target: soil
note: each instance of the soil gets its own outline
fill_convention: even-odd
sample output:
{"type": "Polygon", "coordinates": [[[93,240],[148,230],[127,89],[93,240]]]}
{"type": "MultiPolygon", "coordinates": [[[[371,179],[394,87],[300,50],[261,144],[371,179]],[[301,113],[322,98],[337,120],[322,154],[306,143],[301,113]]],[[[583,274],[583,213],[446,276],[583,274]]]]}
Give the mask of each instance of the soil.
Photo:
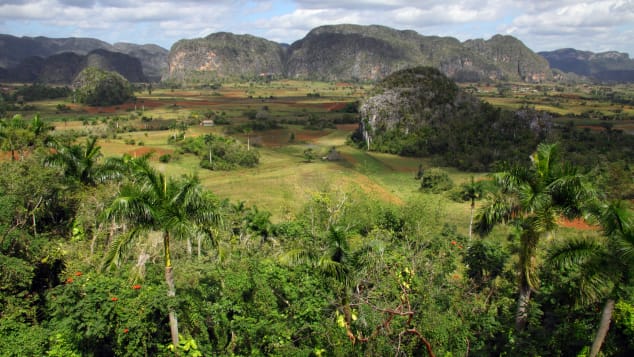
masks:
{"type": "Polygon", "coordinates": [[[569,220],[565,219],[561,219],[558,221],[559,225],[564,227],[571,228],[579,230],[597,230],[598,228],[597,226],[593,226],[589,224],[584,220],[580,218],[576,218],[578,219],[569,220]]]}
{"type": "Polygon", "coordinates": [[[173,150],[160,149],[156,148],[145,147],[141,147],[127,152],[127,154],[131,155],[133,157],[139,157],[149,153],[153,153],[151,157],[152,160],[158,160],[159,157],[166,154],[173,154],[173,150]]]}

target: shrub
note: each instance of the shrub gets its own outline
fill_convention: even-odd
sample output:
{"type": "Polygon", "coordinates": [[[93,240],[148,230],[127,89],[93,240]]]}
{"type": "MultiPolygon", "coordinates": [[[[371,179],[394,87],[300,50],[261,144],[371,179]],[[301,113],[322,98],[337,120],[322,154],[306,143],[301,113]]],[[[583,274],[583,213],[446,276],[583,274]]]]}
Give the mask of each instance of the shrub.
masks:
{"type": "Polygon", "coordinates": [[[162,163],[168,163],[171,159],[171,155],[169,154],[164,154],[159,157],[159,161],[162,163]]]}
{"type": "Polygon", "coordinates": [[[441,169],[437,168],[432,168],[425,171],[421,178],[421,190],[428,192],[435,193],[439,193],[450,190],[453,186],[453,182],[449,176],[448,173],[441,169]]]}

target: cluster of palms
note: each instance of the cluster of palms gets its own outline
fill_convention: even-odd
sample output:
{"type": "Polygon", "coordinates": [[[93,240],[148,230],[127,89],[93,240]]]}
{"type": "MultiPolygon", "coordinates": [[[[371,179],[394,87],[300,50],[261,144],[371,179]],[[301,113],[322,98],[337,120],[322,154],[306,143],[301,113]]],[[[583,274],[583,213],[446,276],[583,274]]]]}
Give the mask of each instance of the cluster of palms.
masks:
{"type": "Polygon", "coordinates": [[[24,150],[28,148],[33,148],[37,142],[45,142],[49,140],[47,132],[52,128],[41,119],[39,115],[35,115],[31,121],[27,121],[20,115],[14,115],[12,118],[0,119],[0,146],[2,150],[9,151],[11,156],[11,160],[17,160],[16,151],[22,158],[24,155],[24,150]]]}
{"type": "MultiPolygon", "coordinates": [[[[184,176],[179,179],[172,179],[151,166],[148,155],[135,159],[126,154],[120,158],[110,158],[101,163],[97,162],[101,156],[100,148],[96,143],[96,138],[88,138],[85,144],[56,144],[54,152],[46,158],[46,164],[61,166],[68,178],[79,184],[88,186],[114,179],[124,180],[116,196],[104,212],[103,219],[126,225],[128,229],[113,240],[104,262],[104,266],[119,264],[126,256],[126,252],[133,242],[151,232],[162,232],[163,252],[165,268],[165,279],[168,288],[167,297],[175,297],[175,289],[170,245],[172,239],[214,239],[212,228],[218,226],[221,222],[218,206],[212,194],[203,188],[197,176],[184,176]]],[[[175,310],[170,307],[169,318],[173,346],[179,346],[178,324],[175,310]]]]}
{"type": "MultiPolygon", "coordinates": [[[[523,330],[527,324],[531,294],[538,286],[536,257],[539,241],[551,235],[561,218],[592,217],[601,225],[606,240],[572,240],[559,245],[551,252],[549,262],[563,266],[575,265],[582,268],[588,281],[611,283],[611,289],[588,289],[581,292],[581,296],[594,301],[605,299],[603,317],[590,354],[597,355],[607,332],[615,302],[619,298],[620,288],[628,284],[629,272],[634,265],[634,241],[631,213],[623,202],[602,204],[598,194],[587,181],[574,167],[563,164],[558,155],[557,146],[542,144],[532,156],[532,164],[528,167],[512,167],[492,175],[500,190],[489,194],[475,216],[474,229],[483,236],[499,224],[511,224],[519,238],[518,287],[516,329],[523,330]]],[[[133,158],[127,156],[106,160],[101,164],[96,164],[101,152],[95,138],[87,140],[85,144],[57,145],[55,151],[48,156],[47,164],[62,166],[67,176],[84,185],[93,185],[109,179],[118,178],[123,180],[116,197],[104,211],[104,219],[127,225],[127,231],[117,236],[110,246],[105,263],[111,265],[121,261],[132,242],[150,232],[162,232],[167,297],[175,297],[174,279],[170,247],[172,239],[213,239],[212,229],[221,223],[220,210],[212,194],[205,190],[196,176],[185,176],[179,179],[171,179],[152,167],[147,157],[133,158]]],[[[321,245],[288,251],[283,257],[289,262],[314,264],[332,283],[349,333],[351,324],[350,302],[355,270],[362,264],[361,257],[373,247],[369,244],[351,250],[349,232],[343,227],[333,224],[328,227],[321,245]]],[[[482,191],[480,184],[472,180],[465,190],[465,197],[471,201],[472,212],[482,191]]],[[[172,343],[178,347],[178,326],[175,309],[171,308],[169,314],[172,343]]],[[[584,284],[590,288],[597,284],[584,284]]]]}
{"type": "Polygon", "coordinates": [[[518,287],[519,292],[516,314],[516,329],[522,331],[527,325],[531,293],[538,285],[536,258],[539,240],[550,236],[561,218],[572,219],[582,217],[592,219],[602,227],[606,241],[575,239],[555,246],[549,254],[549,262],[563,267],[580,266],[585,273],[583,278],[596,284],[580,284],[589,288],[580,292],[580,296],[591,300],[606,299],[606,305],[590,356],[597,356],[606,334],[620,286],[627,283],[628,272],[634,265],[634,240],[631,213],[623,202],[605,204],[589,182],[573,167],[560,161],[557,145],[543,143],[531,157],[532,164],[528,167],[513,167],[492,175],[500,190],[488,194],[486,202],[479,208],[474,228],[482,235],[488,234],[498,224],[511,224],[519,238],[518,287]],[[598,289],[612,282],[613,289],[598,289]]]}

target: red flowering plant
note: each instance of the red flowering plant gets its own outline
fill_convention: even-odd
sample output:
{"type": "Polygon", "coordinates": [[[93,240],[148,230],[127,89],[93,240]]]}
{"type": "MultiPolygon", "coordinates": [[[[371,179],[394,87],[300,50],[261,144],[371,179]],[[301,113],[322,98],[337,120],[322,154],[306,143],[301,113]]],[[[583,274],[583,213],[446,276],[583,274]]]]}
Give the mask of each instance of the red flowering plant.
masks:
{"type": "Polygon", "coordinates": [[[118,276],[114,274],[94,273],[83,270],[80,278],[73,269],[67,276],[75,282],[62,284],[50,290],[48,297],[51,315],[50,324],[58,326],[65,326],[75,332],[68,342],[75,346],[81,346],[77,352],[86,355],[95,355],[102,354],[106,351],[115,355],[134,355],[142,350],[151,355],[158,354],[165,339],[156,337],[163,325],[162,316],[167,315],[167,307],[164,303],[165,298],[164,291],[155,287],[152,281],[141,284],[130,283],[127,276],[118,276]]]}

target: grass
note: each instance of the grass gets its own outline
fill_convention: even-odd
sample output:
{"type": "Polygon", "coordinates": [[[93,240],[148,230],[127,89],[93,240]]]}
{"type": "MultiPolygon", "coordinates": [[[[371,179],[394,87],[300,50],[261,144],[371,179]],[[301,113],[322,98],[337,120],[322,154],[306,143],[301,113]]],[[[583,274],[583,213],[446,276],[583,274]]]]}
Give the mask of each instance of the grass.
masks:
{"type": "MultiPolygon", "coordinates": [[[[469,203],[456,203],[441,195],[426,194],[419,191],[419,183],[414,177],[420,164],[427,169],[433,165],[426,159],[399,157],[394,155],[368,152],[346,145],[346,140],[357,125],[338,125],[336,129],[307,130],[300,124],[285,124],[282,128],[249,134],[249,140],[261,154],[260,165],[255,168],[230,171],[209,171],[199,167],[199,158],[189,155],[178,155],[176,146],[168,144],[168,138],[174,131],[136,131],[113,133],[112,118],[119,117],[119,125],[143,128],[142,117],[172,121],[199,120],[207,110],[224,117],[234,126],[249,121],[245,113],[249,111],[265,111],[271,119],[301,121],[313,115],[321,119],[339,118],[344,114],[331,110],[361,99],[371,87],[366,85],[283,80],[269,83],[225,83],[219,90],[203,89],[155,89],[151,95],[138,91],[136,103],[104,108],[92,108],[57,100],[34,103],[36,111],[23,113],[26,118],[38,111],[44,119],[54,122],[57,132],[73,130],[103,137],[99,142],[104,156],[117,156],[125,153],[135,155],[154,150],[154,162],[157,168],[168,175],[175,176],[196,172],[203,184],[220,198],[244,202],[272,212],[274,221],[291,217],[299,211],[313,192],[327,190],[347,190],[360,192],[363,197],[401,205],[421,197],[437,204],[446,221],[457,226],[460,233],[467,234],[469,211],[469,203]],[[340,152],[342,160],[330,162],[319,159],[311,163],[304,162],[303,151],[310,146],[322,157],[333,147],[340,152]],[[158,155],[171,153],[174,159],[167,164],[158,162],[158,155]],[[67,113],[58,113],[56,108],[62,102],[73,109],[67,113]]],[[[619,109],[626,115],[634,115],[632,106],[619,106],[604,102],[586,100],[587,93],[582,92],[564,96],[551,92],[544,95],[531,91],[502,98],[490,87],[480,94],[482,99],[500,107],[516,109],[527,104],[565,116],[581,114],[591,109],[601,113],[611,113],[619,109]]],[[[186,136],[196,136],[211,133],[223,135],[227,126],[204,127],[195,125],[188,128],[186,136]]],[[[472,174],[446,168],[456,185],[467,182],[472,174]]],[[[633,120],[616,122],[613,129],[624,128],[634,129],[633,120]]],[[[598,120],[573,118],[578,125],[597,125],[598,120]]],[[[234,137],[246,144],[247,136],[239,131],[234,137]]],[[[565,117],[557,120],[565,121],[570,119],[565,117]]]]}

